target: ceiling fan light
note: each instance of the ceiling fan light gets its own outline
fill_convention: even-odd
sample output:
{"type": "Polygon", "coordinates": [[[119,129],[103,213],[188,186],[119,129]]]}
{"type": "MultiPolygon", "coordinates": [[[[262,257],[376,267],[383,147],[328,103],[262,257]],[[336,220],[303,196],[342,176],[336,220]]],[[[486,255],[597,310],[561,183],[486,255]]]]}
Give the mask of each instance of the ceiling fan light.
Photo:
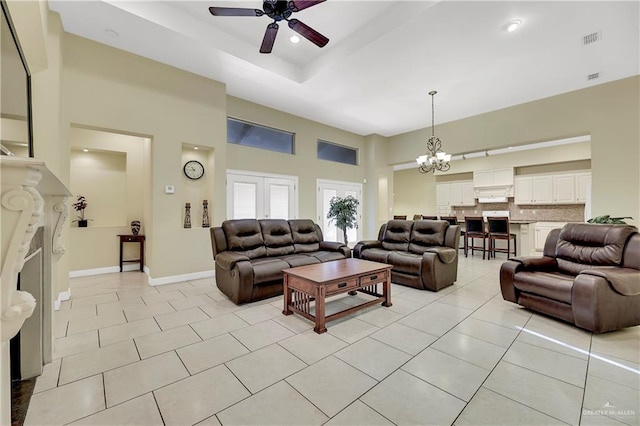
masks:
{"type": "Polygon", "coordinates": [[[518,19],[516,19],[506,23],[505,28],[507,32],[512,32],[518,29],[522,23],[522,20],[518,19]]]}
{"type": "Polygon", "coordinates": [[[301,41],[300,37],[296,35],[292,35],[289,39],[289,41],[293,44],[297,44],[301,41]]]}

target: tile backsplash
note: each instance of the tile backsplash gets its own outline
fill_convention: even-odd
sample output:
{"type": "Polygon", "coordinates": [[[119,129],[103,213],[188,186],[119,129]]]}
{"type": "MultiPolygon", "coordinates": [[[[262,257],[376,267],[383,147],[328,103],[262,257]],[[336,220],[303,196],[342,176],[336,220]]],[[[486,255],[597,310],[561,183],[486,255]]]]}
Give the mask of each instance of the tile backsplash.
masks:
{"type": "Polygon", "coordinates": [[[483,211],[496,210],[510,210],[510,220],[515,221],[550,222],[582,222],[585,220],[584,215],[584,210],[585,206],[581,204],[563,205],[515,205],[513,198],[509,198],[508,202],[500,203],[489,203],[477,204],[473,207],[452,207],[452,214],[457,216],[460,221],[465,216],[481,216],[483,211]]]}

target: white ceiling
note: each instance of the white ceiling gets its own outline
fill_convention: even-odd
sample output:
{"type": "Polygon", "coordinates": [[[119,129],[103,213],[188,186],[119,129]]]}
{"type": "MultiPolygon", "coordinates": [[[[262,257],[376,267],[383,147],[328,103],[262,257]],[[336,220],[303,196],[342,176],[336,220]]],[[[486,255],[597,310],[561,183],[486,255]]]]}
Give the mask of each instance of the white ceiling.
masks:
{"type": "Polygon", "coordinates": [[[261,0],[245,1],[137,1],[93,0],[71,1],[49,0],[50,9],[60,13],[65,31],[223,82],[228,94],[363,135],[374,134],[389,136],[429,126],[431,122],[431,102],[428,92],[435,89],[435,119],[437,124],[640,74],[640,10],[638,1],[555,1],[403,1],[329,0],[293,15],[329,38],[329,44],[321,49],[304,39],[297,46],[287,40],[294,32],[282,23],[271,55],[258,53],[265,27],[271,20],[267,17],[213,17],[208,10],[208,6],[262,8],[261,0]],[[512,34],[504,30],[504,24],[513,19],[522,19],[523,25],[512,34]],[[602,41],[584,46],[582,36],[599,31],[602,41]],[[587,82],[587,75],[600,72],[600,78],[587,82]],[[116,31],[120,37],[111,37],[106,30],[116,31]]]}

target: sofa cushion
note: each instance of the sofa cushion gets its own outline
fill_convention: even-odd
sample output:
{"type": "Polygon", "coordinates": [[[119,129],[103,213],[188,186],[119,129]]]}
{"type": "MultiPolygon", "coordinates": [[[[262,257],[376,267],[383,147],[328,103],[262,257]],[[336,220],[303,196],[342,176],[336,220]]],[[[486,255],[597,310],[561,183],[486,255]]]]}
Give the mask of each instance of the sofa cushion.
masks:
{"type": "Polygon", "coordinates": [[[561,229],[556,246],[556,257],[558,261],[559,272],[575,275],[594,266],[617,266],[621,264],[624,248],[628,238],[638,229],[628,225],[597,225],[582,223],[569,223],[561,229]]]}
{"type": "Polygon", "coordinates": [[[267,256],[281,256],[293,253],[294,251],[293,238],[288,220],[278,219],[263,219],[259,221],[266,249],[267,256]]]}
{"type": "Polygon", "coordinates": [[[538,272],[520,271],[514,277],[514,286],[521,291],[534,294],[555,300],[570,304],[572,303],[572,289],[575,276],[560,273],[536,271],[538,272]]]}
{"type": "Polygon", "coordinates": [[[319,244],[323,238],[317,226],[312,220],[304,219],[297,219],[295,220],[290,220],[289,222],[293,237],[294,247],[296,253],[306,253],[319,250],[319,244]]]}
{"type": "Polygon", "coordinates": [[[422,255],[408,252],[395,251],[390,253],[388,260],[388,263],[393,264],[393,272],[398,272],[417,276],[421,276],[422,266],[422,255]]]}
{"type": "Polygon", "coordinates": [[[386,250],[381,248],[371,248],[361,251],[359,258],[378,262],[383,263],[387,263],[388,258],[391,251],[386,250]]]}
{"type": "Polygon", "coordinates": [[[345,259],[345,256],[340,252],[321,251],[313,252],[308,253],[309,256],[312,256],[317,259],[321,262],[327,262],[337,260],[345,259]]]}
{"type": "Polygon", "coordinates": [[[306,254],[292,254],[288,255],[279,257],[281,259],[289,264],[291,268],[295,267],[307,265],[321,263],[318,259],[310,255],[306,254]]]}
{"type": "Polygon", "coordinates": [[[230,220],[222,223],[222,228],[225,234],[229,250],[240,252],[251,259],[262,257],[266,255],[266,250],[259,222],[255,219],[243,219],[241,220],[230,220]]]}
{"type": "Polygon", "coordinates": [[[253,268],[253,275],[254,273],[253,281],[254,285],[277,280],[282,280],[282,270],[290,268],[289,264],[283,260],[278,258],[263,258],[261,259],[256,259],[251,261],[253,268]]]}
{"type": "Polygon", "coordinates": [[[410,238],[409,251],[420,254],[424,253],[429,248],[433,246],[442,246],[444,243],[446,231],[449,225],[449,223],[445,221],[421,220],[414,223],[412,228],[410,238]]]}
{"type": "Polygon", "coordinates": [[[408,251],[411,234],[411,229],[414,223],[413,221],[401,220],[390,220],[387,225],[382,242],[382,247],[387,250],[391,250],[408,251]]]}

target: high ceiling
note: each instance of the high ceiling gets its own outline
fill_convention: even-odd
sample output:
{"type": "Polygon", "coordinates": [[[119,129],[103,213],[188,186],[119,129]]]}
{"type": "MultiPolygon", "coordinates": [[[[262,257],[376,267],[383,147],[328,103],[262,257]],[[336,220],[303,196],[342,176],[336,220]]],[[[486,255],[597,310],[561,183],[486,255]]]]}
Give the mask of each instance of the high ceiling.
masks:
{"type": "Polygon", "coordinates": [[[148,1],[129,2],[109,0],[67,1],[49,0],[50,9],[60,13],[65,31],[225,83],[228,94],[363,135],[374,134],[389,136],[429,126],[431,122],[431,100],[427,92],[437,89],[435,113],[436,124],[482,113],[640,74],[640,10],[638,1],[555,1],[400,1],[330,0],[297,13],[293,16],[330,38],[328,45],[321,49],[304,39],[296,45],[288,40],[295,33],[282,23],[271,55],[260,54],[259,49],[266,26],[272,21],[266,17],[220,17],[209,14],[208,6],[263,8],[260,1],[148,1]],[[505,23],[515,19],[523,21],[515,32],[505,31],[505,23]],[[584,45],[583,36],[597,32],[599,41],[584,45]],[[600,77],[589,81],[587,76],[597,72],[600,77]]]}

